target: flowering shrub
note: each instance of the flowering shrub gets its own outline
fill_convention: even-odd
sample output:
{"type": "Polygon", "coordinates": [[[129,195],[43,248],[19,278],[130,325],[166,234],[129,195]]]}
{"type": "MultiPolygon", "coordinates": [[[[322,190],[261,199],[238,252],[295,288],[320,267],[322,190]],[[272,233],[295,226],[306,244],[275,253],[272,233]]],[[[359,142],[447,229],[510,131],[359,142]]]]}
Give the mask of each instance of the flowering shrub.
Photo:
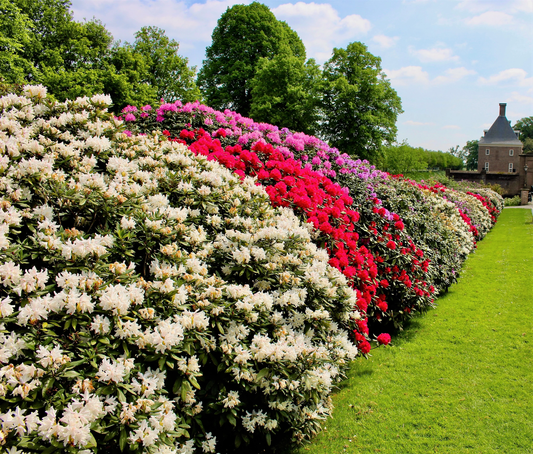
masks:
{"type": "MultiPolygon", "coordinates": [[[[353,333],[361,346],[369,329],[356,307],[363,294],[350,289],[345,268],[329,266],[330,256],[312,242],[310,228],[285,207],[271,207],[269,193],[249,177],[238,177],[206,156],[200,145],[192,153],[182,144],[155,133],[143,136],[122,133],[121,124],[106,112],[111,99],[100,95],[59,104],[47,98],[43,87],[26,87],[23,96],[11,95],[0,98],[0,164],[2,197],[0,201],[0,424],[0,441],[5,447],[30,452],[65,450],[87,454],[103,450],[158,453],[214,452],[239,446],[270,443],[273,436],[301,442],[315,433],[331,409],[330,392],[358,351],[350,339],[353,333]]],[[[364,250],[352,248],[342,226],[354,221],[348,214],[338,222],[338,242],[327,245],[335,254],[346,243],[345,254],[365,259],[364,250]]],[[[339,200],[349,206],[346,192],[323,180],[324,205],[333,208],[339,200]]],[[[291,201],[307,213],[306,204],[297,200],[300,176],[295,165],[281,179],[294,178],[291,201]]],[[[265,181],[278,185],[274,165],[265,181]]],[[[241,161],[248,157],[243,151],[238,152],[241,161]]],[[[255,165],[250,151],[248,166],[255,165]]]]}
{"type": "MultiPolygon", "coordinates": [[[[242,176],[246,174],[256,176],[269,195],[273,206],[289,207],[303,219],[314,226],[313,237],[317,244],[326,246],[330,258],[329,263],[343,273],[357,290],[358,295],[357,304],[359,311],[368,312],[368,306],[378,301],[382,305],[386,303],[376,298],[376,288],[380,285],[376,279],[377,268],[373,258],[366,247],[358,245],[359,236],[354,230],[356,224],[359,220],[359,213],[349,208],[354,200],[338,184],[334,184],[327,178],[308,169],[302,169],[300,163],[291,158],[286,158],[269,144],[258,142],[254,145],[252,151],[244,150],[238,145],[232,147],[228,145],[224,151],[218,139],[214,140],[202,130],[195,133],[184,129],[179,136],[191,140],[190,149],[194,152],[218,161],[242,176]]],[[[366,339],[358,337],[358,345],[365,354],[371,346],[366,339]]]]}
{"type": "MultiPolygon", "coordinates": [[[[195,102],[184,106],[178,103],[165,104],[154,110],[156,119],[145,114],[131,127],[138,131],[149,131],[151,127],[165,127],[164,133],[195,146],[192,141],[196,140],[195,126],[202,125],[200,141],[208,154],[241,175],[247,174],[254,175],[266,186],[274,205],[291,205],[294,209],[307,211],[305,218],[312,223],[322,236],[337,234],[328,222],[323,222],[316,216],[317,200],[299,195],[291,202],[291,190],[280,177],[286,175],[287,169],[301,168],[308,185],[316,185],[318,181],[326,181],[330,187],[333,182],[328,178],[335,178],[350,189],[351,206],[341,203],[340,209],[334,207],[333,213],[345,210],[354,212],[363,220],[349,223],[347,231],[355,232],[360,241],[374,256],[378,271],[378,285],[357,285],[364,299],[359,299],[360,309],[366,309],[371,327],[379,330],[378,325],[383,321],[390,322],[399,328],[410,313],[426,309],[432,305],[435,289],[426,277],[429,261],[423,258],[423,252],[403,230],[403,224],[400,216],[385,209],[369,185],[374,180],[380,181],[388,179],[388,175],[373,168],[360,160],[355,161],[314,137],[265,124],[257,124],[232,112],[219,112],[195,102]],[[258,147],[262,149],[276,148],[276,157],[272,160],[267,153],[260,156],[253,153],[258,147]],[[250,158],[248,149],[244,151],[244,160],[239,157],[244,145],[251,147],[253,163],[246,163],[250,158]],[[218,139],[208,144],[204,128],[211,131],[211,136],[218,139]],[[368,291],[376,296],[374,304],[368,296],[368,291]]],[[[352,264],[344,259],[341,269],[355,277],[352,264]]],[[[329,248],[332,259],[331,264],[339,267],[339,262],[334,255],[340,251],[329,248]]],[[[345,257],[350,248],[341,249],[340,254],[345,257]]],[[[332,213],[326,209],[325,219],[332,213]]],[[[359,277],[368,278],[363,272],[359,277]]]]}

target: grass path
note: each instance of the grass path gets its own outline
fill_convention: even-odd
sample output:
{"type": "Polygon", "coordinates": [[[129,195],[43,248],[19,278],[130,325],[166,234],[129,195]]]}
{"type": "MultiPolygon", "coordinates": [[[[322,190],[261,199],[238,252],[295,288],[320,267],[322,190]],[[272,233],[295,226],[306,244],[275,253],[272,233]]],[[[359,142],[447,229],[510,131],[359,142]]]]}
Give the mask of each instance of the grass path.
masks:
{"type": "Polygon", "coordinates": [[[447,453],[518,454],[533,453],[533,228],[530,209],[505,209],[495,227],[479,245],[477,250],[465,263],[460,281],[451,287],[449,293],[438,299],[438,307],[413,321],[407,329],[393,339],[394,346],[373,350],[370,360],[360,359],[354,363],[347,382],[334,398],[335,410],[324,431],[312,443],[293,452],[298,454],[367,453],[407,454],[447,453]]]}

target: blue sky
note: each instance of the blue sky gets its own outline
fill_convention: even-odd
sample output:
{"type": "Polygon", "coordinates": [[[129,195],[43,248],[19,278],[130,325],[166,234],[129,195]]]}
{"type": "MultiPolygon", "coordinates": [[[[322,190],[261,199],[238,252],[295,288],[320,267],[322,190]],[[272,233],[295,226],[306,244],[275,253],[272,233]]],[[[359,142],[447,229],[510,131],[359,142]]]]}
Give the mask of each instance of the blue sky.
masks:
{"type": "MultiPolygon", "coordinates": [[[[445,151],[454,145],[464,146],[468,140],[478,139],[498,116],[500,102],[507,102],[507,117],[513,124],[522,117],[533,116],[533,0],[331,0],[327,2],[267,0],[262,2],[270,8],[279,20],[285,20],[299,35],[307,48],[307,55],[322,63],[329,58],[334,47],[345,47],[349,42],[360,41],[367,45],[370,52],[382,58],[382,68],[401,98],[404,112],[398,119],[398,141],[406,141],[413,146],[445,151]]],[[[188,58],[190,64],[200,68],[216,22],[225,10],[235,4],[250,4],[248,0],[71,0],[75,20],[100,19],[117,40],[134,42],[134,33],[144,26],[157,26],[165,30],[166,34],[180,43],[180,55],[188,58]]]]}

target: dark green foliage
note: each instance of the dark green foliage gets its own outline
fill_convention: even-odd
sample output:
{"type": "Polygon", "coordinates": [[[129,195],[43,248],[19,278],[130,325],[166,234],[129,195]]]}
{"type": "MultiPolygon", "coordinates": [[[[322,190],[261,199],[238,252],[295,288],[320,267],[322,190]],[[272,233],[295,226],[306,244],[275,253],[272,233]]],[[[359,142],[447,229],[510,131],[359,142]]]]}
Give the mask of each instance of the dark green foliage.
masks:
{"type": "Polygon", "coordinates": [[[178,55],[179,43],[174,40],[170,40],[162,29],[155,27],[143,27],[135,35],[136,39],[133,45],[133,51],[144,58],[148,69],[144,75],[143,82],[157,89],[157,98],[170,102],[180,100],[188,102],[198,100],[202,97],[195,83],[196,67],[188,68],[188,59],[178,55]]]}
{"type": "Polygon", "coordinates": [[[400,98],[387,80],[381,68],[381,59],[368,52],[366,46],[358,41],[348,45],[346,49],[334,49],[332,58],[325,63],[323,72],[324,90],[322,102],[323,122],[321,126],[321,134],[333,146],[352,156],[373,161],[383,143],[393,143],[397,132],[396,123],[397,117],[402,111],[400,98]]]}
{"type": "Polygon", "coordinates": [[[463,149],[466,153],[466,170],[477,170],[478,166],[478,146],[479,140],[472,140],[467,142],[463,149]]]}
{"type": "Polygon", "coordinates": [[[207,103],[214,108],[221,109],[229,108],[236,111],[245,116],[249,116],[252,105],[252,87],[251,82],[254,77],[258,64],[262,58],[272,59],[283,50],[297,57],[305,59],[305,48],[299,37],[287,24],[277,20],[267,6],[253,1],[251,5],[236,5],[226,10],[219,20],[217,25],[212,34],[212,44],[206,50],[206,58],[199,73],[198,80],[199,85],[207,99],[207,103]]]}
{"type": "Polygon", "coordinates": [[[279,125],[295,131],[302,132],[313,135],[317,132],[319,125],[318,106],[320,79],[320,69],[313,59],[305,63],[303,59],[286,52],[276,56],[272,59],[262,58],[258,63],[255,77],[251,80],[252,92],[252,99],[250,115],[256,121],[279,125]]]}
{"type": "Polygon", "coordinates": [[[520,131],[519,139],[523,141],[527,138],[533,139],[533,116],[529,116],[531,117],[526,117],[521,119],[517,121],[513,128],[520,131]]]}
{"type": "Polygon", "coordinates": [[[0,77],[9,83],[19,83],[23,82],[25,74],[31,71],[32,67],[30,63],[20,56],[21,53],[28,45],[30,41],[30,28],[32,24],[27,15],[23,14],[21,10],[12,2],[8,0],[0,0],[0,77]]]}
{"type": "Polygon", "coordinates": [[[195,69],[187,66],[188,60],[177,55],[178,43],[167,38],[162,30],[152,27],[145,27],[137,33],[134,45],[116,43],[103,24],[96,20],[77,22],[72,19],[70,0],[0,0],[0,77],[8,83],[26,83],[43,84],[56,99],[62,100],[101,93],[110,94],[117,110],[129,104],[143,104],[154,103],[162,96],[179,97],[187,101],[197,99],[200,94],[194,83],[195,69]]]}

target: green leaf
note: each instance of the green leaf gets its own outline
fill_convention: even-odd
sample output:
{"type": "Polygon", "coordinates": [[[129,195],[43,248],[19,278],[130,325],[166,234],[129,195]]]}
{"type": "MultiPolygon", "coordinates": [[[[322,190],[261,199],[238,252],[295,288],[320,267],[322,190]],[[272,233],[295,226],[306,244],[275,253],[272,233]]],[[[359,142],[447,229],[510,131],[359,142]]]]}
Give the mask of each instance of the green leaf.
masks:
{"type": "Polygon", "coordinates": [[[117,388],[117,397],[120,402],[126,402],[126,398],[124,393],[123,392],[120,388],[117,388]]]}
{"type": "Polygon", "coordinates": [[[73,370],[70,370],[62,374],[62,377],[67,378],[72,378],[80,376],[81,375],[77,372],[73,370]]]}
{"type": "Polygon", "coordinates": [[[42,392],[41,392],[43,399],[46,395],[48,390],[52,388],[55,382],[55,378],[54,377],[50,377],[46,382],[42,389],[42,392]]]}
{"type": "Polygon", "coordinates": [[[189,382],[197,389],[201,389],[201,388],[196,379],[194,376],[189,376],[189,382]]]}
{"type": "Polygon", "coordinates": [[[89,436],[89,441],[84,447],[89,449],[97,446],[97,442],[92,433],[90,433],[89,436]]]}
{"type": "Polygon", "coordinates": [[[128,437],[126,430],[123,427],[120,432],[119,443],[119,449],[123,452],[125,448],[127,443],[128,437]]]}
{"type": "Polygon", "coordinates": [[[268,375],[269,373],[269,369],[267,368],[263,368],[258,374],[256,380],[258,380],[268,375]]]}
{"type": "Polygon", "coordinates": [[[179,389],[181,386],[182,382],[182,378],[180,376],[174,383],[172,390],[173,394],[177,394],[179,389]]]}
{"type": "Polygon", "coordinates": [[[189,381],[183,381],[181,388],[181,398],[184,402],[186,400],[187,394],[192,389],[190,384],[189,381]]]}

